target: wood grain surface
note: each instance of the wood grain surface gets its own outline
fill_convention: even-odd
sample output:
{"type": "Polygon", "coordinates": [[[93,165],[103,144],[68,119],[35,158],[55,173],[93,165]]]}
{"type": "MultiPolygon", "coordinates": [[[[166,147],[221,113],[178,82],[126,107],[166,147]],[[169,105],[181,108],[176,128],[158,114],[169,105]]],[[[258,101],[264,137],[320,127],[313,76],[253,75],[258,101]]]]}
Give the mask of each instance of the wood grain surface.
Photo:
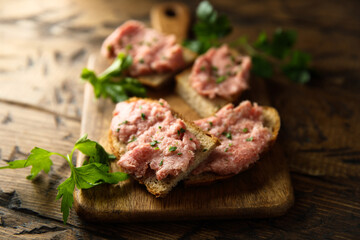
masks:
{"type": "MultiPolygon", "coordinates": [[[[360,94],[360,30],[359,1],[354,0],[344,1],[290,1],[212,0],[216,9],[228,15],[235,29],[227,41],[245,35],[252,41],[262,30],[270,34],[278,27],[297,30],[298,36],[297,47],[312,54],[312,66],[317,72],[310,84],[303,86],[292,83],[278,76],[270,80],[260,80],[270,102],[258,102],[271,105],[278,109],[282,118],[282,126],[278,142],[282,147],[290,169],[295,199],[294,205],[285,216],[268,219],[185,221],[116,224],[83,222],[72,209],[67,226],[63,225],[59,201],[55,201],[57,185],[69,176],[70,170],[62,159],[54,159],[54,165],[49,175],[43,174],[32,183],[24,178],[30,170],[1,170],[0,175],[0,239],[318,239],[357,239],[360,234],[360,143],[357,139],[360,135],[360,94]]],[[[0,0],[0,164],[26,157],[34,146],[64,153],[69,152],[80,133],[80,124],[84,84],[78,79],[90,53],[98,50],[104,38],[126,19],[132,18],[149,22],[149,11],[154,4],[162,1],[148,0],[128,1],[66,0],[62,1],[24,0],[0,0]]],[[[182,1],[188,5],[193,15],[199,1],[182,1]]]]}

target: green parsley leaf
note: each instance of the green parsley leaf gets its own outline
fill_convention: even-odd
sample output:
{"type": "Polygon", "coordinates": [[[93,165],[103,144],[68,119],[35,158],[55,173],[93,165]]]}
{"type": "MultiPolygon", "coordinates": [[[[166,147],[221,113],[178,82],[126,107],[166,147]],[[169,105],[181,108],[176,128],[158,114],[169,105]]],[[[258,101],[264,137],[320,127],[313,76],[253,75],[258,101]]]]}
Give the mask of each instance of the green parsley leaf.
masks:
{"type": "Polygon", "coordinates": [[[85,165],[89,163],[98,163],[107,164],[109,155],[100,144],[87,138],[87,134],[86,134],[78,140],[75,144],[74,148],[75,148],[82,152],[84,155],[89,156],[89,160],[84,162],[84,166],[85,165]]]}
{"type": "Polygon", "coordinates": [[[162,166],[163,164],[163,158],[159,164],[159,166],[162,166]]]}
{"type": "Polygon", "coordinates": [[[72,207],[74,201],[73,197],[73,193],[75,188],[75,183],[73,178],[71,177],[70,177],[67,179],[57,187],[58,192],[56,198],[56,200],[59,200],[61,197],[61,211],[63,214],[63,220],[64,224],[66,224],[69,214],[69,212],[72,207]]]}
{"type": "Polygon", "coordinates": [[[146,119],[146,115],[143,113],[141,113],[141,117],[143,121],[144,120],[146,119]]]}
{"type": "Polygon", "coordinates": [[[247,141],[253,141],[253,137],[250,137],[245,140],[247,141]]]}
{"type": "Polygon", "coordinates": [[[209,149],[204,148],[202,151],[203,152],[205,152],[209,149]]]}
{"type": "Polygon", "coordinates": [[[247,133],[248,132],[248,128],[244,128],[242,131],[243,133],[247,133]]]}
{"type": "Polygon", "coordinates": [[[128,124],[130,122],[126,120],[124,121],[123,122],[119,124],[119,126],[124,124],[128,124]]]}
{"type": "Polygon", "coordinates": [[[228,151],[228,148],[227,148],[223,151],[226,152],[228,151]]]}
{"type": "Polygon", "coordinates": [[[180,152],[176,154],[179,155],[179,156],[183,154],[180,152]]]}
{"type": "Polygon", "coordinates": [[[205,52],[213,46],[217,46],[220,44],[218,39],[226,36],[233,30],[228,19],[225,15],[218,14],[218,13],[208,1],[202,1],[199,5],[196,12],[197,14],[197,19],[196,23],[193,28],[196,40],[186,40],[183,45],[196,52],[201,54],[205,52]]]}
{"type": "Polygon", "coordinates": [[[153,147],[157,146],[155,145],[159,143],[161,143],[156,140],[152,140],[154,141],[150,142],[150,145],[153,147]]]}
{"type": "Polygon", "coordinates": [[[61,211],[63,214],[63,220],[65,225],[69,216],[69,212],[72,207],[74,201],[73,194],[75,186],[79,189],[87,189],[104,183],[115,184],[128,178],[128,174],[120,172],[109,173],[109,161],[115,159],[115,156],[107,153],[101,145],[94,141],[87,139],[87,134],[86,134],[78,140],[72,150],[71,153],[65,156],[59,153],[52,152],[36,147],[32,150],[30,156],[25,160],[19,160],[8,163],[9,166],[0,167],[0,169],[9,168],[22,168],[32,166],[31,174],[27,179],[32,179],[36,177],[38,173],[42,170],[47,173],[50,171],[50,168],[53,163],[50,158],[51,155],[58,155],[64,158],[69,164],[71,171],[71,176],[58,186],[58,193],[56,199],[61,199],[61,211]],[[73,152],[77,149],[88,156],[88,160],[83,163],[83,166],[79,167],[75,167],[72,163],[73,152]]]}
{"type": "Polygon", "coordinates": [[[231,140],[232,138],[232,136],[230,132],[223,132],[222,135],[223,135],[227,138],[231,140]]]}
{"type": "Polygon", "coordinates": [[[170,152],[172,152],[176,150],[178,148],[174,146],[170,146],[169,149],[170,152]]]}
{"type": "Polygon", "coordinates": [[[226,76],[221,76],[216,79],[216,83],[219,83],[223,82],[226,78],[226,76]]]}
{"type": "Polygon", "coordinates": [[[127,142],[130,143],[136,141],[136,137],[134,135],[131,140],[127,142]]]}
{"type": "Polygon", "coordinates": [[[26,160],[19,160],[8,162],[8,166],[0,167],[0,169],[4,169],[8,168],[13,169],[20,168],[24,168],[30,166],[32,166],[31,170],[31,174],[27,177],[27,179],[32,180],[39,174],[42,169],[45,173],[49,172],[52,165],[53,164],[50,158],[50,156],[55,155],[53,154],[59,155],[61,155],[53,152],[52,152],[36,147],[31,150],[31,153],[26,160]]]}
{"type": "Polygon", "coordinates": [[[259,56],[253,56],[252,59],[252,67],[251,72],[260,77],[267,78],[271,78],[273,74],[273,67],[271,63],[265,59],[259,56]]]}
{"type": "Polygon", "coordinates": [[[286,64],[284,65],[282,69],[284,74],[288,77],[295,82],[297,82],[303,84],[309,82],[311,78],[310,69],[309,71],[308,66],[311,60],[310,56],[306,53],[299,51],[292,51],[290,55],[290,61],[286,64]]]}
{"type": "Polygon", "coordinates": [[[182,134],[180,133],[185,133],[186,130],[182,128],[179,128],[181,129],[177,131],[178,135],[182,134]]]}
{"type": "Polygon", "coordinates": [[[122,76],[124,71],[132,64],[132,60],[130,56],[126,56],[122,53],[120,53],[111,65],[102,73],[98,76],[92,71],[86,68],[83,69],[81,76],[82,79],[90,82],[94,89],[94,93],[96,98],[102,97],[106,98],[107,97],[111,98],[113,102],[120,102],[126,100],[131,96],[146,97],[146,91],[140,82],[136,79],[122,76]]]}

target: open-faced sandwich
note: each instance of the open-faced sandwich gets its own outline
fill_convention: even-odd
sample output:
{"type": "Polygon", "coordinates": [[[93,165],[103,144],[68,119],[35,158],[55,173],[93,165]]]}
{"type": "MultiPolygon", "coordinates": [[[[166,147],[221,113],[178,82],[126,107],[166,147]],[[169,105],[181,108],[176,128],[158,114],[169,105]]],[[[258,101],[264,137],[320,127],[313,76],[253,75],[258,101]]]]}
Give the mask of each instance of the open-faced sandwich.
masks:
{"type": "Polygon", "coordinates": [[[159,197],[164,197],[177,183],[183,179],[203,161],[207,158],[212,151],[219,143],[218,139],[204,131],[191,122],[182,119],[178,114],[171,110],[167,102],[161,99],[159,101],[147,99],[133,98],[127,101],[118,103],[114,111],[109,134],[109,140],[112,151],[118,159],[117,165],[120,171],[124,171],[146,186],[149,192],[159,197]]]}
{"type": "Polygon", "coordinates": [[[247,169],[256,162],[265,151],[270,148],[276,139],[280,128],[280,118],[277,111],[273,108],[269,107],[265,107],[258,106],[255,102],[253,105],[248,101],[242,101],[239,106],[235,107],[231,104],[226,105],[213,116],[195,121],[195,124],[199,126],[203,130],[207,131],[220,140],[221,144],[212,151],[208,159],[200,164],[188,177],[185,182],[186,185],[199,185],[212,183],[217,180],[229,178],[247,169]]]}
{"type": "Polygon", "coordinates": [[[177,85],[176,86],[176,92],[195,110],[203,117],[207,117],[212,115],[229,102],[233,102],[238,99],[242,92],[250,87],[248,83],[251,66],[251,58],[247,56],[243,56],[231,49],[226,44],[218,48],[211,48],[204,54],[197,58],[192,68],[187,70],[176,76],[177,85]]]}
{"type": "Polygon", "coordinates": [[[132,77],[136,77],[143,84],[153,87],[158,87],[171,78],[177,73],[193,63],[196,57],[195,53],[183,47],[176,43],[175,35],[165,35],[153,29],[145,27],[143,23],[133,20],[129,20],[120,26],[110,35],[106,39],[102,45],[101,51],[102,55],[110,59],[115,58],[118,54],[122,52],[131,56],[132,58],[132,64],[127,74],[132,77]]]}

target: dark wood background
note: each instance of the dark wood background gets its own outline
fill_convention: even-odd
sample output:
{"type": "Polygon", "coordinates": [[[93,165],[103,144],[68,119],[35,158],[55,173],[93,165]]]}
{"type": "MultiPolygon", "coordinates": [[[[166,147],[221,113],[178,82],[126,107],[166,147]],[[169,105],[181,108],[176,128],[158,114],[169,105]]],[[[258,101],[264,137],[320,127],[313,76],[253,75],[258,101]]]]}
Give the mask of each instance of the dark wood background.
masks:
{"type": "MultiPolygon", "coordinates": [[[[139,223],[123,224],[84,223],[73,210],[67,225],[63,225],[59,201],[55,201],[57,185],[69,175],[70,171],[66,162],[55,158],[53,170],[48,176],[43,174],[32,183],[24,178],[30,169],[10,170],[0,170],[0,239],[104,239],[108,238],[127,239],[173,239],[355,239],[360,233],[360,115],[360,1],[253,1],[249,0],[237,1],[218,0],[212,2],[218,10],[228,15],[235,28],[230,40],[244,34],[250,39],[254,39],[263,30],[271,34],[277,27],[296,30],[298,34],[298,48],[311,53],[316,74],[311,83],[305,86],[292,83],[280,77],[264,81],[272,105],[279,110],[283,122],[278,143],[283,146],[290,168],[295,197],[294,206],[285,216],[269,219],[139,223]]],[[[79,135],[83,92],[83,84],[79,79],[80,70],[85,66],[90,52],[98,51],[103,38],[126,19],[132,18],[149,22],[149,10],[156,1],[111,1],[79,0],[47,1],[5,0],[0,3],[0,164],[5,165],[6,161],[24,158],[34,146],[65,153],[69,151],[79,135]]],[[[186,1],[194,12],[199,1],[186,1]]]]}

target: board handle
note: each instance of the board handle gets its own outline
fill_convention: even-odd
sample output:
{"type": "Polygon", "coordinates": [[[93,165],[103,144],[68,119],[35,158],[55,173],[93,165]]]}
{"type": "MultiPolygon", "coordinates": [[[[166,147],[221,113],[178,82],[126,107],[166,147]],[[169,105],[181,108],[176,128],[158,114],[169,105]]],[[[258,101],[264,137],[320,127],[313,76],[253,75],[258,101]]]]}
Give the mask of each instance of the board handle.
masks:
{"type": "Polygon", "coordinates": [[[163,33],[168,34],[174,34],[178,43],[182,43],[184,39],[186,39],[188,31],[190,21],[190,17],[189,8],[185,4],[178,2],[164,2],[166,3],[157,4],[153,6],[150,12],[150,16],[152,27],[157,30],[163,33]]]}

